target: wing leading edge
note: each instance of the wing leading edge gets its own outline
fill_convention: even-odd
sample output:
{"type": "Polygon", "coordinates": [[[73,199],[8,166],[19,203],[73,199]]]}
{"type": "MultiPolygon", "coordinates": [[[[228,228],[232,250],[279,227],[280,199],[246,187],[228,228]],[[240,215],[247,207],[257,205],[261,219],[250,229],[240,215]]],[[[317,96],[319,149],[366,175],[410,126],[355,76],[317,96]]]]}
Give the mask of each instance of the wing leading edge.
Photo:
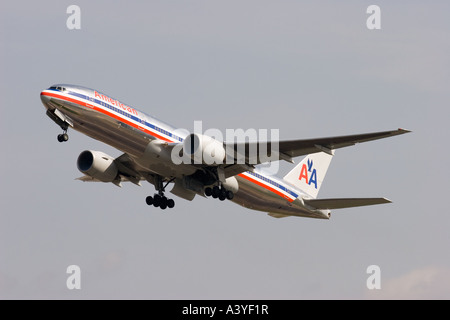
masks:
{"type": "MultiPolygon", "coordinates": [[[[322,151],[329,154],[333,154],[333,150],[354,145],[358,143],[366,142],[391,137],[407,133],[411,131],[400,128],[396,130],[371,133],[321,138],[296,140],[290,140],[280,141],[277,148],[274,146],[275,151],[278,151],[280,160],[284,160],[292,162],[292,158],[322,151]]],[[[257,150],[259,155],[259,142],[248,142],[246,143],[233,143],[234,150],[237,154],[241,150],[245,150],[246,159],[248,159],[249,150],[257,150]]],[[[267,141],[267,150],[272,150],[272,143],[267,141]]],[[[256,165],[262,163],[261,159],[258,157],[256,165]]],[[[225,146],[229,146],[231,143],[225,143],[225,146]]]]}

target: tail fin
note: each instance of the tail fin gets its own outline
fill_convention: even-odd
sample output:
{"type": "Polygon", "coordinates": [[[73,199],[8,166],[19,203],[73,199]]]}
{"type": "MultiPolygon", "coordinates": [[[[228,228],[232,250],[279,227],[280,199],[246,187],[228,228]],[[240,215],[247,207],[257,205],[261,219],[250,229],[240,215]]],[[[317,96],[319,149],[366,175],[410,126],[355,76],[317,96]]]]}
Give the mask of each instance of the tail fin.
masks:
{"type": "Polygon", "coordinates": [[[287,182],[293,185],[297,188],[313,198],[317,198],[317,196],[333,156],[327,153],[320,152],[308,155],[293,169],[283,178],[287,182]]]}

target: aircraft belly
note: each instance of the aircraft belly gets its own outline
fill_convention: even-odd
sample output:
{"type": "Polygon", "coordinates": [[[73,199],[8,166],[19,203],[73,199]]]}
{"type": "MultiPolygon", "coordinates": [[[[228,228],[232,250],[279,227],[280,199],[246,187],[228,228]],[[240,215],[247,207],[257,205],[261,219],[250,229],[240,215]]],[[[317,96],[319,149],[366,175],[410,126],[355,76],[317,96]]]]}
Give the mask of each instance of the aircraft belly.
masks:
{"type": "Polygon", "coordinates": [[[296,201],[292,202],[292,203],[269,190],[266,189],[256,184],[236,175],[239,185],[239,189],[236,193],[232,201],[244,207],[255,210],[266,212],[278,213],[282,214],[300,216],[311,217],[311,213],[306,209],[297,204],[296,201]]]}
{"type": "Polygon", "coordinates": [[[170,159],[170,155],[161,157],[162,153],[157,152],[157,150],[149,151],[149,143],[155,139],[155,138],[129,125],[95,111],[70,102],[61,102],[53,100],[53,106],[70,116],[74,123],[73,129],[99,141],[103,142],[128,154],[135,160],[135,164],[139,166],[143,171],[147,171],[167,177],[179,177],[186,175],[193,174],[197,169],[185,164],[177,165],[173,164],[170,159]]]}
{"type": "Polygon", "coordinates": [[[132,155],[130,156],[138,157],[142,156],[148,143],[152,140],[151,136],[143,132],[117,120],[102,114],[96,111],[85,108],[69,102],[64,102],[63,107],[59,108],[64,112],[74,121],[74,125],[73,129],[120,150],[125,153],[132,155]]]}

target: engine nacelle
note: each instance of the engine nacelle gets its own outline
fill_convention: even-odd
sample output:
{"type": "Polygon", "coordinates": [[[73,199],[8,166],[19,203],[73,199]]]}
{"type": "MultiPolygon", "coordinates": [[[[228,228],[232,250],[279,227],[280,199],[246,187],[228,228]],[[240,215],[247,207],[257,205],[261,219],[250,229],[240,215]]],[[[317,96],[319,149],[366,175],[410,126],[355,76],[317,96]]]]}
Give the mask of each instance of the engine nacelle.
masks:
{"type": "Polygon", "coordinates": [[[234,192],[232,193],[236,193],[239,189],[239,185],[237,179],[234,177],[230,177],[226,179],[225,182],[222,183],[222,185],[225,189],[234,192]]]}
{"type": "Polygon", "coordinates": [[[186,137],[183,143],[183,153],[192,159],[197,164],[219,165],[225,162],[226,155],[226,151],[224,147],[223,143],[211,137],[199,134],[193,133],[186,137]]]}
{"type": "Polygon", "coordinates": [[[117,178],[118,174],[118,169],[112,157],[102,152],[96,151],[87,150],[82,152],[79,156],[77,160],[77,166],[80,171],[85,174],[91,177],[99,180],[103,182],[113,182],[117,178]]]}

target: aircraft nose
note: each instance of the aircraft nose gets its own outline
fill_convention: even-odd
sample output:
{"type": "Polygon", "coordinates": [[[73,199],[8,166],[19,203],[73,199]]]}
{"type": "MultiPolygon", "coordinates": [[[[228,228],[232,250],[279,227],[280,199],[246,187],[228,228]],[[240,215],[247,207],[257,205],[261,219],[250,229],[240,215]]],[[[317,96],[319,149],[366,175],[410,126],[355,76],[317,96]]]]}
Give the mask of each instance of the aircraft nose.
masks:
{"type": "Polygon", "coordinates": [[[40,96],[41,100],[44,105],[48,105],[46,104],[50,101],[50,97],[47,95],[46,94],[44,89],[42,92],[41,90],[40,96]]]}

